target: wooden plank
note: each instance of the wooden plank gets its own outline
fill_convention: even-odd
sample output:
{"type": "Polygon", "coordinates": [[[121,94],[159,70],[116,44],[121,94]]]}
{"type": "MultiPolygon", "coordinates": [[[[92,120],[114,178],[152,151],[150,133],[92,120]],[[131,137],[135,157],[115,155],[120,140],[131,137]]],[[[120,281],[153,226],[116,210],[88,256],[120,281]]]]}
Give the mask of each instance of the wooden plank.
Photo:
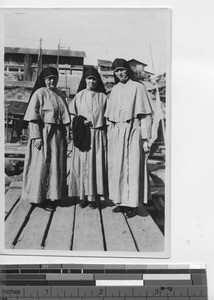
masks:
{"type": "Polygon", "coordinates": [[[5,146],[5,152],[6,156],[8,154],[19,154],[24,155],[26,152],[26,143],[6,143],[5,146]]]}
{"type": "Polygon", "coordinates": [[[154,221],[144,207],[142,205],[138,208],[138,212],[136,216],[127,220],[135,239],[137,245],[140,252],[151,252],[164,251],[164,237],[160,230],[154,221]]]}
{"type": "Polygon", "coordinates": [[[151,217],[152,217],[155,222],[160,230],[162,230],[160,231],[164,234],[165,229],[164,218],[165,220],[164,215],[164,211],[157,211],[156,208],[153,210],[148,209],[149,212],[151,217]]]}
{"type": "Polygon", "coordinates": [[[48,222],[51,212],[39,207],[35,207],[35,208],[30,216],[30,218],[28,222],[23,230],[15,247],[15,249],[42,249],[41,245],[48,222]]]}
{"type": "Polygon", "coordinates": [[[152,186],[151,188],[150,186],[152,196],[164,196],[165,194],[165,187],[163,186],[152,186]]]}
{"type": "Polygon", "coordinates": [[[5,187],[8,187],[9,189],[9,186],[12,180],[11,179],[6,173],[4,173],[5,183],[5,187]]]}
{"type": "Polygon", "coordinates": [[[19,161],[23,161],[24,163],[25,158],[23,157],[24,158],[16,157],[14,158],[8,157],[3,158],[5,159],[5,162],[8,162],[12,160],[19,161]]]}
{"type": "Polygon", "coordinates": [[[164,211],[165,205],[165,203],[163,197],[157,196],[159,197],[153,197],[152,201],[154,206],[155,207],[157,211],[164,211]]]}
{"type": "Polygon", "coordinates": [[[51,225],[45,244],[45,250],[70,250],[72,240],[73,232],[74,219],[75,207],[75,203],[74,199],[70,198],[67,198],[66,201],[63,201],[62,205],[57,207],[52,220],[51,225]]]}
{"type": "Polygon", "coordinates": [[[104,229],[107,251],[132,251],[136,252],[137,250],[133,239],[129,229],[123,213],[113,213],[112,210],[115,206],[112,206],[112,202],[110,201],[105,201],[104,205],[106,206],[102,209],[102,214],[104,229]]]}
{"type": "Polygon", "coordinates": [[[21,190],[19,189],[15,189],[15,188],[13,189],[9,189],[5,195],[5,218],[11,210],[15,204],[19,199],[21,196],[21,190]]]}
{"type": "Polygon", "coordinates": [[[165,178],[164,180],[164,172],[160,172],[160,169],[159,171],[153,172],[150,173],[150,176],[156,187],[157,186],[162,186],[162,188],[165,184],[164,183],[165,178]]]}
{"type": "Polygon", "coordinates": [[[102,230],[101,225],[100,214],[99,209],[91,209],[90,207],[80,208],[78,204],[76,206],[75,224],[74,233],[74,237],[73,246],[72,250],[79,251],[102,251],[104,250],[102,230]]]}
{"type": "Polygon", "coordinates": [[[19,181],[15,180],[16,181],[12,181],[10,185],[10,189],[21,189],[22,187],[22,182],[20,179],[19,181]]]}
{"type": "Polygon", "coordinates": [[[24,222],[25,218],[29,211],[31,207],[30,203],[28,201],[20,200],[11,213],[7,219],[5,223],[5,248],[7,248],[8,249],[12,247],[12,244],[20,228],[24,222]]]}

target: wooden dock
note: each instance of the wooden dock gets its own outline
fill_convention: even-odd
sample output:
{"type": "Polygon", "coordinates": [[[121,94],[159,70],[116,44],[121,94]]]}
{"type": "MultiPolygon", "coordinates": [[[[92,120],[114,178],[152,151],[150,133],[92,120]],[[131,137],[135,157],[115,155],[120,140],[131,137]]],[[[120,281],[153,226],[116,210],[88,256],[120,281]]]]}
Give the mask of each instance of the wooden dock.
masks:
{"type": "MultiPolygon", "coordinates": [[[[109,200],[102,201],[101,207],[93,210],[89,206],[83,209],[79,207],[78,200],[68,197],[60,202],[56,208],[48,210],[45,208],[37,206],[32,206],[29,202],[21,200],[21,195],[22,181],[13,180],[10,184],[6,191],[5,198],[5,249],[42,250],[85,251],[118,251],[141,252],[145,253],[154,252],[164,252],[164,235],[161,229],[160,222],[164,228],[164,186],[156,179],[157,186],[153,183],[151,187],[151,193],[153,196],[153,203],[159,203],[159,209],[154,206],[139,206],[137,214],[134,218],[127,219],[123,213],[112,213],[113,203],[109,200]],[[157,213],[158,209],[161,216],[159,221],[152,214],[157,213]]],[[[158,177],[156,172],[158,168],[153,162],[153,175],[158,177]]],[[[159,180],[161,181],[160,175],[159,180]]]]}

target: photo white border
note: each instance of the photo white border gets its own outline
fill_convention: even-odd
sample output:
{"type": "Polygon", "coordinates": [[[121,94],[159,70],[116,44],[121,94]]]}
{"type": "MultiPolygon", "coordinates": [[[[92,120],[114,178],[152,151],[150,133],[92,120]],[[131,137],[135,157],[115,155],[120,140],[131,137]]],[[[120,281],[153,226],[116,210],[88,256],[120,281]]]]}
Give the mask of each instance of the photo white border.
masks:
{"type": "MultiPolygon", "coordinates": [[[[167,81],[166,88],[167,86],[166,109],[167,130],[166,133],[166,163],[165,186],[165,204],[166,202],[165,211],[165,221],[164,227],[165,231],[164,240],[164,250],[159,252],[149,252],[107,251],[79,251],[37,250],[29,250],[5,249],[3,240],[1,241],[0,248],[1,253],[9,255],[25,255],[41,256],[45,255],[50,256],[57,256],[86,257],[90,257],[129,258],[170,258],[170,199],[171,195],[170,190],[170,125],[171,115],[170,117],[171,108],[171,40],[171,36],[170,34],[168,42],[169,43],[167,51],[168,62],[166,71],[167,75],[167,81]]],[[[29,7],[22,8],[16,7],[18,8],[8,8],[0,9],[0,14],[4,16],[5,14],[18,13],[36,13],[41,11],[41,7],[39,8],[27,8],[29,7]]],[[[46,12],[43,11],[43,13],[60,13],[66,8],[56,8],[42,7],[46,12]]],[[[140,6],[138,7],[133,7],[130,9],[167,9],[171,9],[168,7],[144,7],[140,6]]],[[[102,9],[111,8],[113,7],[102,7],[88,7],[90,10],[97,9],[102,9]]],[[[86,7],[74,7],[69,10],[78,9],[83,9],[88,8],[86,7]]],[[[2,83],[1,86],[1,93],[2,91],[2,84],[4,92],[4,84],[3,78],[0,78],[2,83]]],[[[128,9],[131,7],[116,7],[123,9],[128,9]]],[[[4,46],[3,46],[1,50],[4,54],[4,46]]],[[[4,210],[4,204],[2,209],[0,206],[2,212],[4,210]]],[[[2,36],[4,36],[4,26],[3,28],[3,32],[2,36]]],[[[171,28],[169,28],[169,32],[171,35],[171,28]]],[[[0,228],[4,227],[4,223],[0,228]]],[[[3,216],[1,220],[5,219],[3,216]]],[[[4,147],[3,149],[2,149],[4,154],[4,147]]],[[[4,45],[4,40],[2,44],[4,45]]],[[[2,185],[5,183],[3,181],[2,185]]],[[[1,110],[4,111],[4,108],[1,110]]],[[[4,131],[4,128],[1,129],[4,131]]]]}
{"type": "MultiPolygon", "coordinates": [[[[178,264],[183,264],[203,262],[207,264],[208,285],[209,299],[214,299],[214,262],[213,255],[214,251],[213,234],[213,207],[212,194],[214,161],[207,156],[206,163],[210,167],[204,168],[199,159],[204,160],[199,153],[207,154],[207,141],[211,150],[214,143],[209,139],[212,135],[213,121],[212,112],[214,108],[212,89],[204,89],[209,81],[209,86],[213,86],[214,80],[214,63],[212,59],[214,51],[213,33],[214,21],[213,14],[214,4],[213,0],[202,1],[168,0],[109,0],[107,4],[111,6],[127,7],[146,6],[169,6],[173,8],[172,59],[172,97],[173,101],[171,106],[172,116],[171,126],[172,130],[171,137],[171,213],[171,256],[169,260],[158,259],[154,260],[148,259],[144,260],[138,259],[121,258],[113,259],[94,258],[90,259],[86,258],[54,257],[0,255],[1,264],[32,263],[88,263],[96,263],[149,264],[157,263],[178,264]],[[189,130],[185,131],[191,121],[195,125],[195,117],[201,116],[201,96],[203,92],[203,103],[209,105],[206,115],[201,117],[200,128],[197,127],[200,143],[199,147],[195,145],[196,135],[193,131],[192,141],[189,141],[189,130]],[[197,93],[194,93],[194,100],[191,92],[197,82],[199,73],[195,69],[191,72],[192,67],[197,67],[203,75],[200,79],[200,84],[197,84],[197,93]],[[199,162],[196,173],[191,164],[194,159],[199,162]],[[186,115],[190,115],[187,121],[186,115]],[[185,54],[183,50],[185,44],[185,54]]],[[[94,7],[98,5],[106,6],[106,1],[99,0],[95,1],[85,0],[56,0],[38,1],[34,0],[30,2],[26,0],[1,0],[1,7],[30,7],[46,6],[53,7],[64,7],[87,6],[94,7]]],[[[4,149],[2,145],[1,154],[4,160],[4,149]]],[[[1,190],[3,195],[4,183],[1,190]]],[[[3,64],[2,54],[0,58],[3,64]]],[[[0,211],[2,217],[4,212],[0,211]]]]}

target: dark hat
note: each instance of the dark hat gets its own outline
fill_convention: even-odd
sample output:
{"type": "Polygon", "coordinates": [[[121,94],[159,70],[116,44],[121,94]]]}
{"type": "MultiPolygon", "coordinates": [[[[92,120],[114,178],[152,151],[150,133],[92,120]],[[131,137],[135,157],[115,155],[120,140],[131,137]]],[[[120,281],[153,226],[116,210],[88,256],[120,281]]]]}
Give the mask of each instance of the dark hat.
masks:
{"type": "Polygon", "coordinates": [[[55,76],[58,77],[58,72],[56,68],[54,67],[47,67],[40,73],[42,74],[40,74],[43,79],[47,78],[51,76],[55,76]]]}
{"type": "Polygon", "coordinates": [[[37,78],[36,82],[35,82],[34,86],[30,95],[29,101],[36,90],[42,87],[46,87],[44,79],[49,77],[50,76],[54,76],[58,77],[58,72],[56,68],[54,67],[47,67],[43,69],[37,78]]]}
{"type": "Polygon", "coordinates": [[[125,59],[119,58],[117,58],[113,61],[112,68],[114,72],[117,68],[123,68],[128,69],[130,68],[128,63],[125,59]]]}
{"type": "MultiPolygon", "coordinates": [[[[115,73],[115,71],[116,69],[121,68],[127,69],[127,74],[129,78],[135,81],[136,81],[134,74],[128,62],[124,59],[120,58],[116,58],[113,62],[112,64],[112,68],[115,73]]],[[[116,84],[120,81],[119,80],[115,74],[114,72],[115,85],[116,84]]]]}
{"type": "Polygon", "coordinates": [[[100,75],[96,69],[95,68],[92,68],[88,69],[85,73],[84,77],[87,78],[91,76],[92,76],[98,79],[100,76],[100,75]]]}
{"type": "Polygon", "coordinates": [[[106,92],[104,84],[98,71],[93,67],[90,68],[84,71],[83,75],[80,82],[77,92],[79,92],[84,89],[86,88],[86,78],[90,77],[91,76],[95,77],[97,80],[97,85],[94,91],[97,92],[101,92],[105,94],[106,94],[106,92]]]}

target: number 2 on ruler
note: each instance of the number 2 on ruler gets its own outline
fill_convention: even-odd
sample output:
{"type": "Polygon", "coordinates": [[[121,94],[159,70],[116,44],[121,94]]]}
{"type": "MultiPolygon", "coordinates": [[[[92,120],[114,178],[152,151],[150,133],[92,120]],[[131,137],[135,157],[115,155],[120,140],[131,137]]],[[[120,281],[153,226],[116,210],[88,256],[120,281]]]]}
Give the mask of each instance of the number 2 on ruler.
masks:
{"type": "Polygon", "coordinates": [[[98,294],[99,296],[103,295],[104,291],[103,289],[99,289],[99,293],[98,294]]]}

